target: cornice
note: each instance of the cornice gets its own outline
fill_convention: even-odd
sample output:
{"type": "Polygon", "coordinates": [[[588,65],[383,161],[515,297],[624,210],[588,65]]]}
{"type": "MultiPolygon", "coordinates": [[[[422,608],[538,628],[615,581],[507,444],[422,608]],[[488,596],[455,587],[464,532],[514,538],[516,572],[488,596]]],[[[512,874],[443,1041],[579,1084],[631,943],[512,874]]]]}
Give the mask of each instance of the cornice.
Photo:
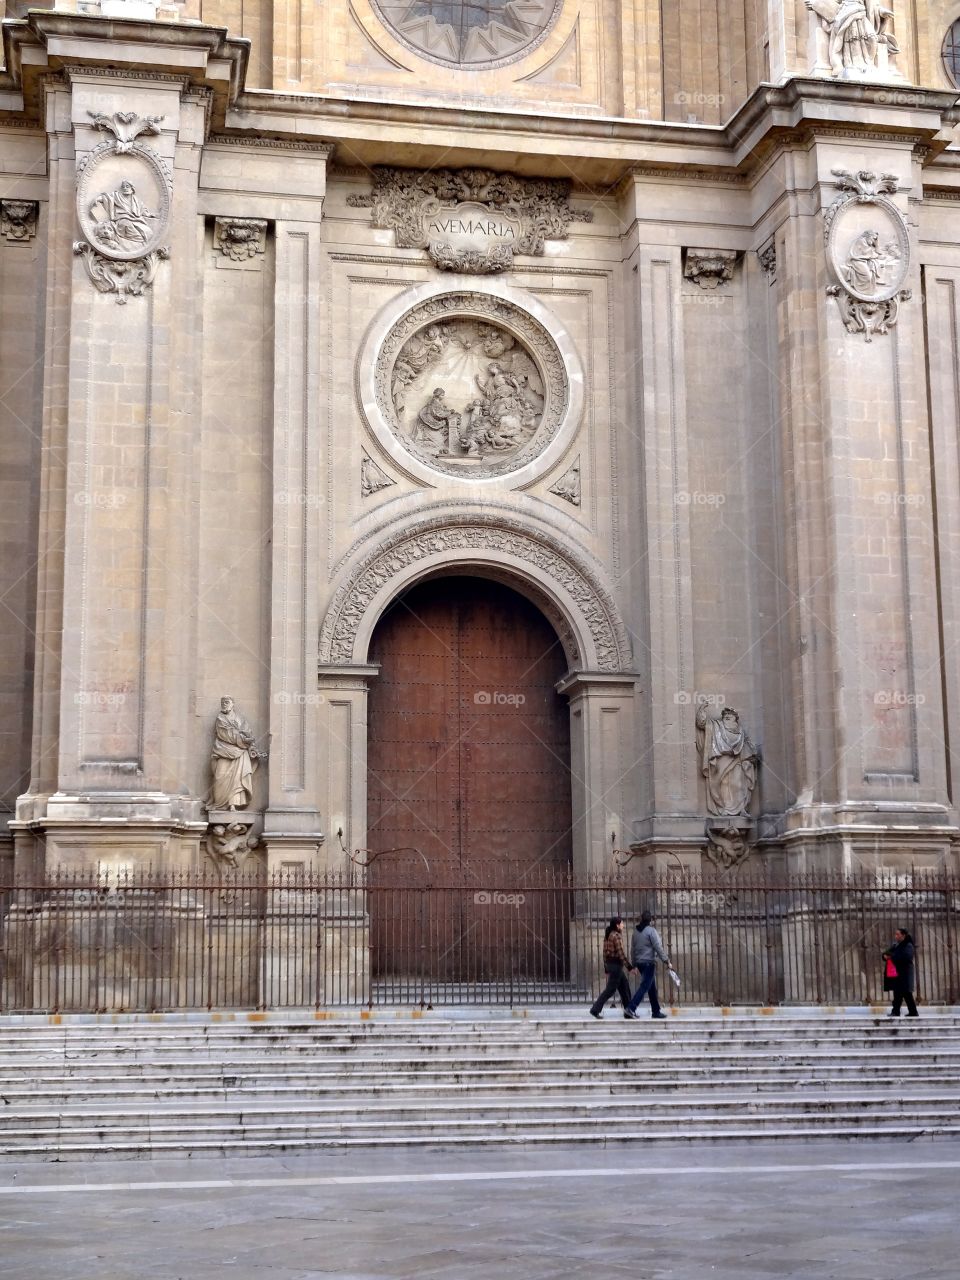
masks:
{"type": "Polygon", "coordinates": [[[473,110],[455,102],[413,102],[243,88],[250,42],[230,38],[224,28],[33,11],[25,18],[2,24],[8,71],[0,74],[0,116],[43,124],[39,87],[43,76],[70,66],[70,73],[150,81],[166,76],[184,76],[191,87],[210,89],[216,145],[250,146],[327,154],[350,170],[392,162],[400,149],[415,167],[489,167],[524,176],[573,178],[580,185],[609,191],[630,177],[738,184],[750,180],[777,149],[822,138],[931,148],[930,163],[944,151],[960,118],[958,93],[938,90],[799,77],[779,85],[761,84],[723,126],[483,106],[473,110]],[[104,58],[104,41],[111,43],[109,67],[104,58]],[[22,91],[23,111],[15,109],[22,91]]]}

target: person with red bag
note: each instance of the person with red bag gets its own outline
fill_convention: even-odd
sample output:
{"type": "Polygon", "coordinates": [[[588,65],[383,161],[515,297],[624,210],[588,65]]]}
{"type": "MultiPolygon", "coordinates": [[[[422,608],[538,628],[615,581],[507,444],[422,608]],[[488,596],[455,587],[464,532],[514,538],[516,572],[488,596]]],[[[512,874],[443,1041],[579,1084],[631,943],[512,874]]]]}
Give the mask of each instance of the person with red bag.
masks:
{"type": "Polygon", "coordinates": [[[895,942],[883,954],[885,965],[884,990],[893,992],[893,1002],[890,1017],[900,1017],[902,1003],[906,1002],[909,1017],[919,1017],[913,993],[915,974],[914,962],[915,948],[911,935],[903,928],[895,930],[895,942]]]}

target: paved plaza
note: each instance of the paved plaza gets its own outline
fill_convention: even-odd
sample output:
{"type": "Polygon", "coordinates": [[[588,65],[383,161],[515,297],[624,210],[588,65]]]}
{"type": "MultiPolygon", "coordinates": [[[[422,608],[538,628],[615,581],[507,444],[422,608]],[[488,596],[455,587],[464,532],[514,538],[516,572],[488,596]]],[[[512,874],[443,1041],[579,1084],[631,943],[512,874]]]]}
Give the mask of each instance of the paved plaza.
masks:
{"type": "Polygon", "coordinates": [[[547,1280],[622,1276],[637,1280],[841,1280],[955,1280],[960,1242],[957,1207],[960,1190],[960,1144],[948,1141],[903,1143],[734,1144],[709,1147],[612,1144],[606,1148],[577,1146],[320,1152],[309,1156],[242,1160],[6,1164],[0,1171],[0,1274],[22,1280],[255,1280],[373,1280],[423,1277],[438,1280],[547,1280]]]}

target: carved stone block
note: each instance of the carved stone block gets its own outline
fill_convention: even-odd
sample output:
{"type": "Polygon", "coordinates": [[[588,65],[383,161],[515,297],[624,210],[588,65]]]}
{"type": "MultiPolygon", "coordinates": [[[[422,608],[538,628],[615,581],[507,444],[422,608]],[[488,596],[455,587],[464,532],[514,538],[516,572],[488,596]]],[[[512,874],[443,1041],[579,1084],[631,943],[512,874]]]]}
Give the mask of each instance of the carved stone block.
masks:
{"type": "Polygon", "coordinates": [[[714,291],[730,282],[733,277],[734,266],[738,256],[737,251],[709,249],[688,248],[685,252],[684,271],[685,278],[692,280],[702,289],[714,291]]]}
{"type": "Polygon", "coordinates": [[[214,223],[214,246],[221,256],[217,266],[237,265],[249,267],[258,267],[266,249],[267,220],[255,218],[217,218],[214,223]]]}
{"type": "Polygon", "coordinates": [[[6,199],[0,201],[0,235],[12,243],[26,243],[36,235],[38,219],[39,205],[34,201],[6,199]]]}

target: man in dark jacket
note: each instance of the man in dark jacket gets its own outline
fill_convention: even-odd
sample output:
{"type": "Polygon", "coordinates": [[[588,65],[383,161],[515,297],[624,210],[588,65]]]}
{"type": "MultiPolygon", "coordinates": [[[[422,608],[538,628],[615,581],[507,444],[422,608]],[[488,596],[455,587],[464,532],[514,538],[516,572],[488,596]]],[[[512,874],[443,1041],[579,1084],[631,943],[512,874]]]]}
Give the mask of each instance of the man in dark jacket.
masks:
{"type": "Polygon", "coordinates": [[[664,1019],[667,1015],[661,1011],[656,982],[656,964],[658,959],[669,966],[670,962],[664,950],[659,933],[652,925],[653,917],[651,911],[644,911],[635,929],[631,942],[631,962],[640,972],[640,983],[629,1004],[629,1013],[636,1016],[636,1010],[649,993],[653,1019],[664,1019]]]}
{"type": "Polygon", "coordinates": [[[889,960],[896,970],[896,976],[885,977],[883,990],[890,990],[893,994],[893,1004],[889,1017],[900,1017],[902,1004],[905,1000],[909,1017],[919,1017],[913,993],[915,982],[915,969],[914,962],[915,948],[911,935],[905,929],[897,929],[895,933],[895,942],[883,955],[884,960],[889,960]]]}

